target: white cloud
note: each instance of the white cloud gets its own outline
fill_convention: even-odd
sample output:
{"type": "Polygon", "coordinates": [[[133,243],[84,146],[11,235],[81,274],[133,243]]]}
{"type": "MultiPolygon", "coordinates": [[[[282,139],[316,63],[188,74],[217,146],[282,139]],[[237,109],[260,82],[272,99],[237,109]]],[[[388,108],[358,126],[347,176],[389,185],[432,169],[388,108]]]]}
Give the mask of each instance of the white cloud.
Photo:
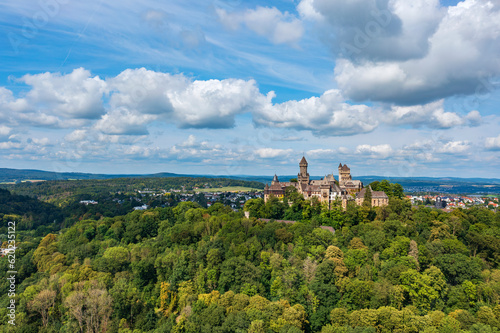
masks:
{"type": "Polygon", "coordinates": [[[102,96],[106,87],[106,83],[97,76],[92,78],[89,71],[79,67],[69,74],[63,75],[59,73],[45,73],[33,75],[25,75],[19,80],[32,87],[26,95],[25,99],[28,105],[28,111],[41,113],[71,119],[95,119],[104,113],[104,108],[102,102],[102,96]]]}
{"type": "Polygon", "coordinates": [[[378,126],[378,120],[373,116],[374,111],[369,107],[365,105],[351,105],[346,103],[339,90],[329,90],[319,97],[313,97],[297,101],[292,100],[279,104],[275,104],[269,103],[261,109],[255,110],[254,115],[254,122],[259,125],[274,127],[292,128],[299,130],[309,130],[317,135],[336,136],[351,135],[370,132],[378,126]]]}
{"type": "Polygon", "coordinates": [[[268,100],[260,93],[255,80],[228,79],[222,80],[192,80],[181,74],[175,75],[141,69],[127,69],[115,77],[108,78],[104,81],[96,77],[90,77],[90,72],[81,68],[66,75],[47,73],[23,76],[22,81],[32,86],[24,97],[15,99],[11,90],[0,87],[0,119],[10,123],[18,121],[25,125],[55,128],[81,128],[86,126],[110,135],[147,135],[147,126],[154,121],[161,121],[174,124],[181,128],[232,128],[235,124],[235,116],[260,108],[268,100]],[[103,92],[109,96],[109,103],[104,107],[102,99],[103,92]]]}
{"type": "Polygon", "coordinates": [[[197,128],[230,128],[234,126],[234,116],[240,114],[251,111],[254,107],[258,108],[265,100],[259,91],[254,80],[247,81],[236,79],[195,81],[183,90],[179,91],[172,91],[168,93],[170,100],[175,111],[175,117],[178,123],[179,127],[186,128],[194,127],[197,128]]]}
{"type": "Polygon", "coordinates": [[[230,128],[234,126],[236,115],[248,112],[257,107],[265,101],[265,97],[261,95],[254,80],[247,81],[236,79],[193,81],[182,75],[173,75],[142,69],[127,69],[116,77],[109,79],[110,95],[110,109],[95,126],[106,134],[143,134],[147,133],[146,125],[157,120],[175,124],[181,128],[230,128]]]}
{"type": "MultiPolygon", "coordinates": [[[[466,0],[448,8],[447,12],[440,22],[436,31],[429,35],[424,44],[428,50],[418,56],[405,59],[385,59],[378,57],[372,57],[363,61],[340,59],[336,60],[335,76],[339,86],[347,97],[357,100],[381,101],[402,104],[419,104],[454,95],[468,95],[475,94],[479,91],[491,91],[495,88],[487,76],[500,76],[500,30],[497,25],[500,20],[500,10],[498,1],[486,1],[466,0]]],[[[425,19],[425,11],[420,11],[414,20],[425,19]]],[[[389,52],[398,52],[398,43],[388,48],[389,52]]],[[[411,34],[409,39],[416,39],[411,34]]]]}
{"type": "Polygon", "coordinates": [[[307,152],[306,156],[311,157],[317,159],[321,158],[322,159],[330,159],[337,153],[335,150],[331,149],[313,149],[308,151],[307,152]]]}
{"type": "Polygon", "coordinates": [[[15,99],[13,92],[9,90],[4,87],[0,87],[0,121],[7,123],[13,123],[15,118],[16,114],[25,110],[28,108],[28,102],[24,99],[15,99]]]}
{"type": "Polygon", "coordinates": [[[454,154],[462,154],[468,152],[470,149],[470,143],[467,141],[451,141],[447,142],[443,145],[438,146],[436,150],[437,153],[454,154]]]}
{"type": "Polygon", "coordinates": [[[375,59],[379,60],[396,59],[408,59],[421,57],[427,53],[429,46],[429,38],[436,30],[444,13],[438,0],[417,0],[413,1],[399,0],[390,1],[356,0],[352,1],[334,0],[302,0],[297,8],[303,18],[316,22],[322,38],[334,51],[342,56],[357,59],[375,59]]]}
{"type": "Polygon", "coordinates": [[[206,141],[199,142],[194,135],[190,135],[186,140],[169,148],[164,154],[164,158],[174,158],[178,160],[182,160],[188,162],[200,162],[204,160],[211,160],[212,162],[217,161],[217,165],[233,155],[232,151],[217,144],[213,145],[206,141]]]}
{"type": "Polygon", "coordinates": [[[474,111],[470,111],[465,118],[468,122],[470,126],[478,126],[482,123],[482,119],[481,114],[476,110],[472,110],[474,111]]]}
{"type": "Polygon", "coordinates": [[[465,140],[450,140],[441,137],[427,140],[420,140],[408,145],[404,145],[395,155],[405,158],[405,160],[412,162],[427,163],[433,163],[445,161],[450,161],[456,158],[466,156],[471,153],[472,143],[465,140]]]}
{"type": "Polygon", "coordinates": [[[131,156],[135,159],[148,158],[150,158],[157,155],[159,151],[160,150],[156,147],[147,147],[136,145],[133,145],[125,147],[122,150],[123,154],[127,156],[131,156]]]}
{"type": "Polygon", "coordinates": [[[20,149],[22,146],[22,144],[18,142],[7,141],[5,142],[0,142],[0,149],[5,150],[16,149],[20,149]]]}
{"type": "Polygon", "coordinates": [[[235,30],[239,28],[241,24],[245,24],[247,28],[253,31],[259,35],[265,37],[275,44],[289,44],[294,45],[303,37],[304,29],[301,21],[293,15],[287,12],[283,13],[275,7],[270,8],[258,6],[256,9],[249,9],[244,12],[238,13],[229,13],[225,10],[219,8],[216,10],[220,20],[226,27],[235,30]]]}
{"type": "Polygon", "coordinates": [[[100,120],[95,123],[94,128],[102,133],[112,135],[142,135],[149,134],[146,125],[156,119],[158,116],[145,114],[136,113],[125,108],[119,108],[111,111],[104,115],[100,120]]]}
{"type": "Polygon", "coordinates": [[[362,144],[364,145],[358,145],[356,148],[355,153],[358,154],[365,155],[369,155],[373,158],[378,158],[376,157],[384,158],[388,157],[393,151],[392,147],[388,144],[374,145],[362,144]]]}
{"type": "Polygon", "coordinates": [[[84,141],[87,137],[88,131],[86,130],[74,130],[74,131],[64,137],[64,140],[70,142],[80,142],[84,141]]]}
{"type": "Polygon", "coordinates": [[[179,146],[184,147],[193,147],[197,145],[196,138],[194,135],[189,135],[188,139],[179,145],[179,146]]]}
{"type": "Polygon", "coordinates": [[[12,131],[12,128],[8,127],[4,125],[0,125],[0,141],[4,141],[5,139],[9,138],[10,135],[12,131]]]}
{"type": "Polygon", "coordinates": [[[472,111],[468,116],[462,117],[455,113],[451,112],[446,112],[444,109],[444,100],[441,100],[423,105],[409,106],[393,106],[389,112],[385,114],[384,121],[389,124],[396,125],[411,125],[415,127],[423,126],[427,126],[431,128],[449,128],[470,123],[476,124],[481,118],[480,114],[476,111],[472,111]]]}
{"type": "Polygon", "coordinates": [[[43,138],[30,138],[26,141],[30,144],[36,145],[39,146],[46,146],[50,145],[50,139],[45,137],[43,138]]]}
{"type": "Polygon", "coordinates": [[[292,153],[292,149],[286,149],[266,148],[259,148],[261,149],[256,149],[254,152],[258,157],[267,159],[270,158],[283,157],[288,155],[292,153]]]}
{"type": "Polygon", "coordinates": [[[500,150],[500,135],[497,137],[490,137],[486,138],[485,145],[486,149],[497,151],[495,150],[500,150]]]}
{"type": "MultiPolygon", "coordinates": [[[[193,80],[182,74],[173,75],[139,68],[125,70],[115,77],[111,77],[103,81],[97,77],[90,77],[90,73],[82,68],[65,75],[47,73],[22,77],[33,85],[26,95],[16,99],[11,90],[0,88],[0,105],[6,109],[10,119],[4,122],[11,127],[17,123],[24,125],[53,128],[71,128],[76,129],[64,138],[69,142],[80,141],[90,134],[94,139],[102,142],[132,144],[135,139],[125,140],[121,136],[143,136],[149,133],[149,124],[161,122],[173,124],[180,128],[228,129],[234,127],[236,116],[250,113],[255,125],[268,127],[309,131],[316,136],[346,136],[372,132],[381,122],[395,126],[410,125],[415,127],[448,128],[464,125],[478,125],[482,119],[478,111],[472,111],[466,116],[444,111],[442,100],[424,105],[412,106],[394,106],[386,113],[379,107],[349,103],[338,89],[327,90],[322,96],[273,104],[275,93],[271,91],[267,96],[261,94],[254,80],[229,79],[219,80],[193,80]],[[100,105],[104,110],[99,119],[82,119],[84,107],[80,104],[76,111],[69,111],[71,102],[88,98],[95,100],[84,105],[100,105]],[[48,91],[62,85],[67,85],[61,92],[48,91]],[[102,92],[108,97],[106,103],[102,106],[102,92]],[[15,107],[23,107],[22,111],[14,113],[15,107]],[[53,109],[49,108],[50,103],[59,104],[53,109]],[[94,88],[81,90],[80,86],[94,88]]],[[[302,138],[283,133],[282,141],[297,140],[302,138]]]]}

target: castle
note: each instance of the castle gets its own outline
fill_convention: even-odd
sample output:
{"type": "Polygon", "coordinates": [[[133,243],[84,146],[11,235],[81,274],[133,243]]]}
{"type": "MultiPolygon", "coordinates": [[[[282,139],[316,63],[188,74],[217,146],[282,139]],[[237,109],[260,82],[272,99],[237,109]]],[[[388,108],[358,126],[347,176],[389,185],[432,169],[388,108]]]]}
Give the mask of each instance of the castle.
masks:
{"type": "MultiPolygon", "coordinates": [[[[346,208],[348,201],[353,200],[360,206],[364,199],[365,190],[361,181],[352,179],[349,166],[340,163],[338,169],[340,180],[336,181],[334,175],[330,174],[319,180],[311,180],[307,171],[308,163],[304,156],[299,163],[299,171],[296,181],[284,182],[280,182],[276,174],[270,185],[266,184],[264,191],[264,199],[266,203],[271,195],[283,200],[287,186],[292,186],[307,199],[311,199],[315,197],[322,203],[326,203],[330,207],[333,202],[338,201],[342,202],[342,207],[346,208]]],[[[384,206],[388,204],[388,197],[384,192],[376,191],[372,191],[372,206],[384,206]]]]}

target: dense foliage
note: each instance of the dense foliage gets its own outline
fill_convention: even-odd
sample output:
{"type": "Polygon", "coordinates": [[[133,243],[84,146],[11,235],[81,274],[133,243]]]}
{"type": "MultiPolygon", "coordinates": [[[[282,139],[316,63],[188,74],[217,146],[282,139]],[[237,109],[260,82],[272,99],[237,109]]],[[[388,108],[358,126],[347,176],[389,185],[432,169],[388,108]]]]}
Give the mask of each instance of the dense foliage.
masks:
{"type": "MultiPolygon", "coordinates": [[[[17,257],[17,332],[26,332],[272,332],[497,332],[500,328],[500,214],[484,209],[456,210],[450,213],[423,207],[412,207],[406,200],[392,194],[388,207],[378,208],[349,206],[345,212],[337,205],[328,209],[317,202],[307,202],[290,188],[283,203],[273,199],[266,203],[259,199],[247,201],[246,207],[251,213],[250,219],[219,203],[205,209],[192,202],[180,203],[175,207],[159,208],[111,217],[83,218],[64,230],[39,237],[36,233],[19,231],[17,257]],[[260,218],[297,220],[293,223],[264,222],[260,218]],[[317,226],[334,226],[335,233],[317,226]]],[[[7,323],[7,261],[3,257],[0,261],[1,332],[14,331],[7,323]]]]}

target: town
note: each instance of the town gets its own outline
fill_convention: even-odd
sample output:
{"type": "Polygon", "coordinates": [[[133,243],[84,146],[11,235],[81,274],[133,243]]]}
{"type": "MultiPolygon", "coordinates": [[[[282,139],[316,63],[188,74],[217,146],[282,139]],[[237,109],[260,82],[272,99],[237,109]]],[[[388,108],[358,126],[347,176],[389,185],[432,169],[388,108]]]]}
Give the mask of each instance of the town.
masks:
{"type": "MultiPolygon", "coordinates": [[[[117,192],[111,200],[117,204],[121,205],[128,201],[132,202],[132,206],[134,210],[146,210],[150,208],[163,207],[171,207],[180,202],[197,202],[201,207],[207,208],[218,202],[230,207],[235,211],[240,211],[247,200],[259,198],[263,198],[263,192],[255,190],[249,191],[224,191],[216,189],[208,192],[196,192],[196,189],[188,191],[184,191],[175,189],[163,190],[155,190],[145,189],[143,190],[135,190],[135,195],[124,198],[122,193],[117,192]]],[[[100,204],[95,200],[82,200],[78,202],[84,206],[100,204]]]]}
{"type": "Polygon", "coordinates": [[[446,195],[441,195],[437,194],[435,195],[405,195],[411,201],[414,206],[424,205],[429,206],[433,206],[439,209],[451,210],[457,208],[467,209],[473,207],[484,207],[493,210],[499,209],[499,197],[495,196],[484,196],[476,195],[472,196],[460,195],[452,196],[448,194],[446,195]]]}

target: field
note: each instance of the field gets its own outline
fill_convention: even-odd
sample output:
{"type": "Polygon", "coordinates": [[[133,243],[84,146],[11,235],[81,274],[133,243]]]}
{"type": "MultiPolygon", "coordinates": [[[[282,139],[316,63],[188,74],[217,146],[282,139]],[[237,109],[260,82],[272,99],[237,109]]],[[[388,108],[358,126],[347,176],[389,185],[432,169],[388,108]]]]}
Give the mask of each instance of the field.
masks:
{"type": "Polygon", "coordinates": [[[232,186],[228,187],[213,188],[197,189],[193,190],[196,192],[204,192],[202,193],[209,192],[241,192],[258,191],[262,191],[261,189],[239,186],[232,186]]]}

